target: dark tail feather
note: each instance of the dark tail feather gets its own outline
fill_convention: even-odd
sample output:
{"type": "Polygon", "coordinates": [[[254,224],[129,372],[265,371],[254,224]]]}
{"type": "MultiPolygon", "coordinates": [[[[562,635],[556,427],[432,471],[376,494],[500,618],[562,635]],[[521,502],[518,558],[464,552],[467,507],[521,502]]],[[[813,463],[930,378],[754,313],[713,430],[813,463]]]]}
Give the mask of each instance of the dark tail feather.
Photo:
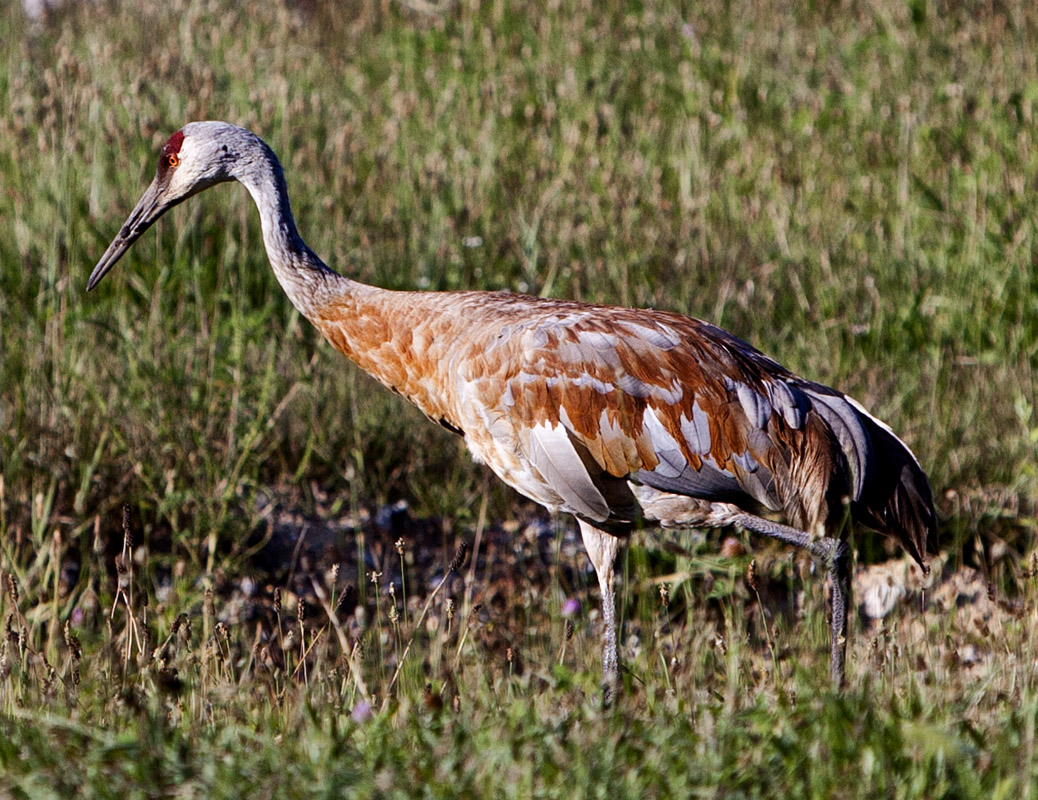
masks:
{"type": "Polygon", "coordinates": [[[897,537],[912,557],[927,571],[926,553],[937,553],[937,521],[931,489],[927,476],[908,447],[884,425],[870,415],[860,414],[872,441],[873,457],[870,476],[864,485],[861,497],[851,507],[855,519],[886,534],[897,537]]]}

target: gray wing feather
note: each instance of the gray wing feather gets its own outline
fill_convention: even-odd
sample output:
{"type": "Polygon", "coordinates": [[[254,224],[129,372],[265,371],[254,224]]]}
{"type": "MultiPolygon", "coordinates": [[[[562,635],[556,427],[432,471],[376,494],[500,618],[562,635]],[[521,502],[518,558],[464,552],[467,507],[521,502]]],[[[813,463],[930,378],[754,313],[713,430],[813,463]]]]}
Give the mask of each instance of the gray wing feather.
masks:
{"type": "Polygon", "coordinates": [[[798,388],[792,387],[783,380],[779,379],[766,382],[768,388],[772,405],[781,415],[789,427],[796,430],[801,429],[804,423],[805,414],[810,404],[808,400],[798,388]]]}
{"type": "Polygon", "coordinates": [[[814,408],[834,432],[847,459],[851,474],[854,501],[859,499],[870,471],[873,457],[871,439],[854,407],[841,395],[824,394],[804,386],[804,392],[812,399],[814,408]]]}
{"type": "Polygon", "coordinates": [[[566,510],[594,520],[604,520],[610,516],[610,507],[589,475],[564,426],[537,425],[530,429],[529,442],[529,458],[532,465],[540,472],[544,479],[562,498],[566,506],[566,510]]]}
{"type": "Polygon", "coordinates": [[[662,491],[713,501],[735,501],[745,497],[746,492],[734,475],[704,459],[700,471],[688,467],[679,475],[672,477],[665,476],[658,471],[640,470],[632,475],[633,480],[662,491]]]}
{"type": "Polygon", "coordinates": [[[692,405],[692,419],[682,417],[680,421],[682,433],[691,451],[698,455],[704,455],[710,452],[711,440],[708,416],[696,400],[692,405]]]}
{"type": "Polygon", "coordinates": [[[651,407],[646,407],[642,418],[644,429],[652,441],[654,452],[660,460],[654,471],[664,477],[673,478],[682,474],[688,467],[688,463],[682,454],[680,445],[663,425],[651,407]]]}
{"type": "Polygon", "coordinates": [[[764,430],[772,414],[772,407],[767,397],[744,383],[734,381],[734,386],[730,385],[729,389],[734,388],[741,406],[750,422],[759,429],[764,430]]]}
{"type": "Polygon", "coordinates": [[[739,481],[744,491],[770,510],[778,510],[782,508],[781,502],[776,492],[774,477],[768,469],[760,464],[748,453],[735,453],[732,457],[739,470],[739,481]]]}
{"type": "Polygon", "coordinates": [[[619,377],[616,382],[618,387],[624,392],[636,398],[642,399],[648,397],[652,394],[651,388],[646,384],[629,374],[624,374],[619,377]]]}

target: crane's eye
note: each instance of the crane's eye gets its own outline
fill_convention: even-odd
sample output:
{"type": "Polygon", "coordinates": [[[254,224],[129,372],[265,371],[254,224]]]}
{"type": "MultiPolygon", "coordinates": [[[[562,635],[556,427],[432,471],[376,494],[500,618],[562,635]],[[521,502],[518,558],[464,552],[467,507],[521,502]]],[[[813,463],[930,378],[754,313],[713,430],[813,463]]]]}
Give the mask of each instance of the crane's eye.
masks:
{"type": "Polygon", "coordinates": [[[179,156],[175,153],[169,153],[165,158],[166,163],[168,167],[177,167],[180,162],[179,156]]]}

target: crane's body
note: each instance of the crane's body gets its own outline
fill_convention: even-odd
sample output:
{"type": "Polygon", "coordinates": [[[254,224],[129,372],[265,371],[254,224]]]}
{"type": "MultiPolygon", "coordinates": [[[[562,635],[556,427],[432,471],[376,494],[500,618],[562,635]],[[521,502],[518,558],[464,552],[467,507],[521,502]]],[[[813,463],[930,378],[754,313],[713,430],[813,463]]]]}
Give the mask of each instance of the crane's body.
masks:
{"type": "Polygon", "coordinates": [[[604,666],[607,689],[615,681],[617,666],[612,567],[621,539],[642,519],[665,526],[740,526],[803,548],[827,562],[832,578],[832,678],[842,682],[850,562],[841,536],[847,515],[897,539],[921,565],[936,538],[936,521],[928,480],[912,453],[888,428],[847,395],[797,377],[740,339],[708,323],[665,311],[619,308],[493,292],[395,292],[361,284],[332,271],[303,243],[293,222],[282,170],[272,151],[255,134],[225,123],[187,124],[164,147],[156,178],[94,270],[87,288],[92,288],[147,227],[170,207],[212,184],[233,179],[245,184],[260,210],[265,246],[274,272],[292,302],[337,349],[386,386],[410,400],[432,420],[463,436],[472,454],[516,490],[552,510],[575,515],[601,586],[606,630],[604,666]],[[789,527],[760,516],[762,508],[785,516],[789,527]]]}

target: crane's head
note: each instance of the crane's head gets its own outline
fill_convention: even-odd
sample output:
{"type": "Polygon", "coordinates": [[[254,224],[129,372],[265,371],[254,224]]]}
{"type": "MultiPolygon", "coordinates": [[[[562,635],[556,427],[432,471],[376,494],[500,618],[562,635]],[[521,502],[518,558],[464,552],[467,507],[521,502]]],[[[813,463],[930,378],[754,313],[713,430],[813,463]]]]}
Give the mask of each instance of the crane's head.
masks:
{"type": "Polygon", "coordinates": [[[265,146],[255,135],[239,127],[221,122],[193,122],[174,133],[162,148],[155,177],[98,263],[89,278],[87,289],[91,291],[130,247],[151,225],[169,209],[197,193],[218,183],[235,179],[240,158],[250,147],[265,146]]]}

